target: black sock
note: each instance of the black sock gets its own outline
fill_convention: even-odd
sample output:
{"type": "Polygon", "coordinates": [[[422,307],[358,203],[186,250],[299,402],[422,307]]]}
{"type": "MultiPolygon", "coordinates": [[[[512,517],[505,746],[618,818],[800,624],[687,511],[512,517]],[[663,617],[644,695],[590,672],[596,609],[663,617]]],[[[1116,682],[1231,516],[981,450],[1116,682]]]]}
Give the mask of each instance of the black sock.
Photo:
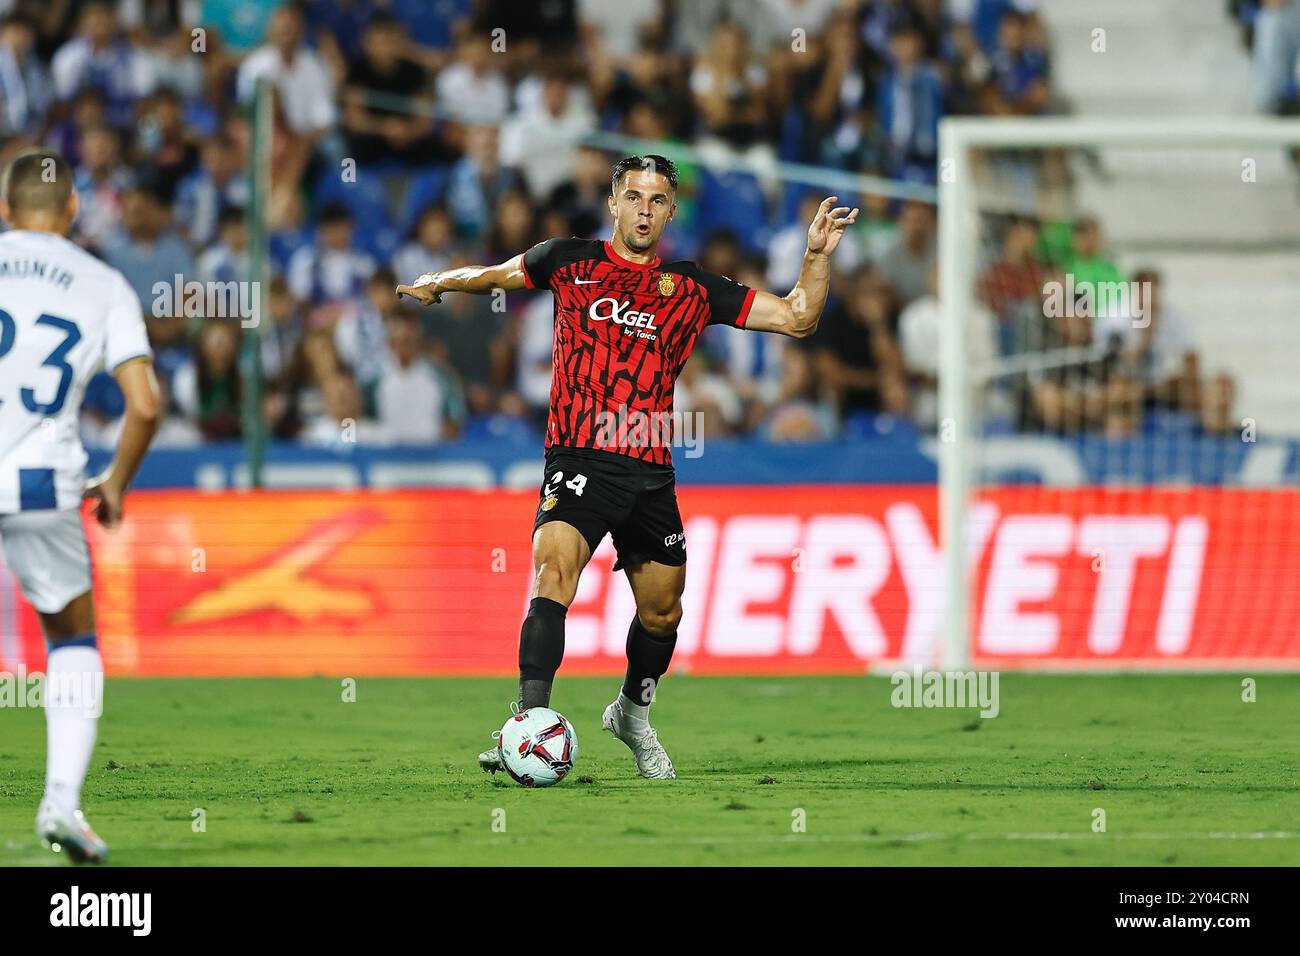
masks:
{"type": "Polygon", "coordinates": [[[555,675],[562,661],[564,651],[566,606],[547,598],[537,597],[530,602],[529,609],[521,629],[519,652],[520,690],[520,708],[527,709],[536,706],[548,706],[555,675]]]}
{"type": "Polygon", "coordinates": [[[676,631],[665,637],[653,635],[643,625],[635,615],[629,628],[626,646],[628,665],[622,693],[638,705],[648,706],[653,699],[657,684],[668,669],[677,639],[676,631]]]}

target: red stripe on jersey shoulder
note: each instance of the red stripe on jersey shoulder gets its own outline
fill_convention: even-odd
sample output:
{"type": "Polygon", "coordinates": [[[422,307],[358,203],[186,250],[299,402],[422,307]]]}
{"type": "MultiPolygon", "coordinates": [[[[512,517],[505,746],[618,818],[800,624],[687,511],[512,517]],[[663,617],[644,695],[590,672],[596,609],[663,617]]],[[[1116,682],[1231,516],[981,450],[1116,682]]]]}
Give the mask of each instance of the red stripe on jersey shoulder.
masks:
{"type": "Polygon", "coordinates": [[[738,314],[735,324],[738,328],[744,328],[754,300],[756,296],[756,290],[751,288],[747,293],[738,314]]]}

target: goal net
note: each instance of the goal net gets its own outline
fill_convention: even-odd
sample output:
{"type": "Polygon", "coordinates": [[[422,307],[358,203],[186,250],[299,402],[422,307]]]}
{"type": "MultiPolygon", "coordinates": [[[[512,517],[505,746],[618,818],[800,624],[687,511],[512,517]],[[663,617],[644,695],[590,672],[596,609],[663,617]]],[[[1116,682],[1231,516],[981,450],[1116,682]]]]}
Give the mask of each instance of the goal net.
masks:
{"type": "Polygon", "coordinates": [[[945,121],[941,131],[937,452],[948,611],[936,658],[948,667],[1300,667],[1300,245],[1300,127],[1280,121],[958,120],[945,121]]]}

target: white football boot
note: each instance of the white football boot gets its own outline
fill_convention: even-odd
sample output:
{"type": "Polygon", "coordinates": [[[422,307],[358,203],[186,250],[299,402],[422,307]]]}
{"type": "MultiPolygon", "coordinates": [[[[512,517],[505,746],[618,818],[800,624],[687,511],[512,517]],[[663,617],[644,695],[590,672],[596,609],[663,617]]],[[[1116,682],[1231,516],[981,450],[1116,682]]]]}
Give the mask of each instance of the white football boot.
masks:
{"type": "Polygon", "coordinates": [[[649,779],[675,779],[675,770],[664,748],[658,740],[656,732],[647,721],[631,717],[625,713],[617,699],[604,710],[602,721],[604,728],[626,744],[633,753],[640,775],[649,779]]]}
{"type": "MultiPolygon", "coordinates": [[[[499,772],[504,772],[505,768],[500,757],[499,747],[495,746],[491,749],[481,752],[478,756],[478,764],[481,770],[494,775],[499,772]]],[[[512,715],[517,715],[521,712],[518,700],[510,702],[510,710],[512,715]]],[[[491,736],[496,741],[502,733],[498,730],[493,732],[491,736]]]]}
{"type": "MultiPolygon", "coordinates": [[[[482,752],[478,756],[478,765],[482,771],[492,774],[499,772],[503,772],[505,768],[502,763],[498,748],[495,747],[482,752]]],[[[494,734],[499,734],[499,732],[494,732],[494,734]]]]}
{"type": "Polygon", "coordinates": [[[66,851],[69,858],[75,863],[101,863],[107,861],[108,849],[105,842],[92,830],[80,808],[71,812],[61,811],[49,802],[42,802],[36,820],[36,834],[43,843],[56,853],[66,851]]]}

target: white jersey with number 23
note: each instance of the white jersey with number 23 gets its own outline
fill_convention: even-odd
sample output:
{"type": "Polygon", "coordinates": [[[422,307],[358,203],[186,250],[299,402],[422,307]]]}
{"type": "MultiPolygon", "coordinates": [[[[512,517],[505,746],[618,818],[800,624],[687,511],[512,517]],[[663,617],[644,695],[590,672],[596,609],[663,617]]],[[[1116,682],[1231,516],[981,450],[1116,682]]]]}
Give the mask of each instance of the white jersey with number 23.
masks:
{"type": "Polygon", "coordinates": [[[31,510],[78,508],[85,479],[86,454],[79,438],[79,410],[88,380],[103,367],[111,371],[130,359],[151,355],[140,300],[123,275],[65,238],[46,232],[13,230],[0,235],[0,516],[31,510]]]}

